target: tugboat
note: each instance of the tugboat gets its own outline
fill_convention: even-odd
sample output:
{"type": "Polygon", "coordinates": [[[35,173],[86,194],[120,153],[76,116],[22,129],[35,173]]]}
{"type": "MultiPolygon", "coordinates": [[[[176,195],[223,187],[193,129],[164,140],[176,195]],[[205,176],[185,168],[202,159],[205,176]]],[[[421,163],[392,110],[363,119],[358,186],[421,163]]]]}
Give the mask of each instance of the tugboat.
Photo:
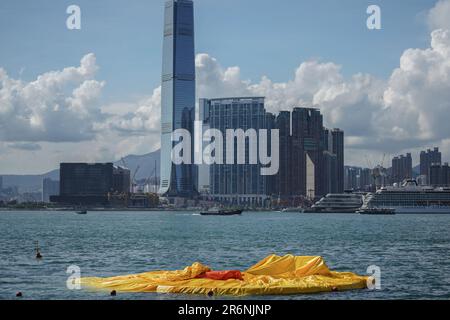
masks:
{"type": "Polygon", "coordinates": [[[226,209],[212,208],[207,211],[201,212],[200,211],[200,215],[205,216],[224,216],[241,215],[243,210],[239,209],[226,209]]]}

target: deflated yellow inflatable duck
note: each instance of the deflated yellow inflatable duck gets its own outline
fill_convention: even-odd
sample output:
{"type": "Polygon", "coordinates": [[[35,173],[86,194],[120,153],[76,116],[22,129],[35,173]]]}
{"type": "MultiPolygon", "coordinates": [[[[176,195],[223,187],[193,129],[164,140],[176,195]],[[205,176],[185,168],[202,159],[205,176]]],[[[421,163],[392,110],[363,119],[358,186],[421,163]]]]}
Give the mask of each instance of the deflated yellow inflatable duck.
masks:
{"type": "Polygon", "coordinates": [[[366,288],[368,277],[348,272],[334,272],[329,270],[322,257],[316,256],[270,255],[242,273],[236,270],[224,271],[213,271],[208,267],[196,262],[183,270],[169,271],[155,271],[138,274],[106,278],[82,278],[81,282],[84,287],[93,289],[114,290],[118,292],[149,292],[187,294],[222,295],[242,296],[247,295],[281,295],[326,292],[366,288]]]}

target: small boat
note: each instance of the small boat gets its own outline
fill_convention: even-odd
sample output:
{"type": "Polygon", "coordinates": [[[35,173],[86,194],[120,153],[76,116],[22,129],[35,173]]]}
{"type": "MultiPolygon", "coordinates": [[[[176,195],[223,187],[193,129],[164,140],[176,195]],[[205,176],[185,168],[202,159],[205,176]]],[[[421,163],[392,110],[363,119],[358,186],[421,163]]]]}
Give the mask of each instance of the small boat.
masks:
{"type": "Polygon", "coordinates": [[[212,208],[209,210],[204,212],[200,212],[200,215],[205,216],[224,216],[241,215],[243,210],[239,209],[224,209],[212,208]]]}
{"type": "Polygon", "coordinates": [[[298,213],[302,212],[303,208],[299,207],[287,207],[289,208],[285,208],[280,211],[283,213],[291,213],[293,212],[298,213]]]}
{"type": "Polygon", "coordinates": [[[76,213],[82,215],[86,215],[87,214],[87,210],[79,210],[81,211],[77,211],[76,213]]]}
{"type": "Polygon", "coordinates": [[[362,208],[357,211],[356,212],[363,215],[394,215],[396,214],[396,210],[391,208],[362,208]]]}

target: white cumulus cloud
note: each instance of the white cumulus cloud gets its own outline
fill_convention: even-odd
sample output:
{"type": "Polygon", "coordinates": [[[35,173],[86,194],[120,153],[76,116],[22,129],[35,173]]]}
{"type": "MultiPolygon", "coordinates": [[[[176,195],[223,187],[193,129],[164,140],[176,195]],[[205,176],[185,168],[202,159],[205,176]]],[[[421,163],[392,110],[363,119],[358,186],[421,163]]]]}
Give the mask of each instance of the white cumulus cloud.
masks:
{"type": "Polygon", "coordinates": [[[439,29],[450,29],[450,0],[439,0],[435,5],[428,13],[427,19],[429,25],[432,30],[439,29]]]}
{"type": "Polygon", "coordinates": [[[102,121],[104,116],[100,111],[97,101],[101,93],[104,83],[93,79],[98,68],[96,62],[95,55],[91,53],[83,57],[78,67],[69,67],[59,71],[51,71],[38,76],[36,80],[29,82],[14,79],[9,76],[4,69],[0,69],[0,140],[9,141],[47,141],[56,142],[79,141],[92,139],[95,135],[93,128],[96,121],[102,121]]]}

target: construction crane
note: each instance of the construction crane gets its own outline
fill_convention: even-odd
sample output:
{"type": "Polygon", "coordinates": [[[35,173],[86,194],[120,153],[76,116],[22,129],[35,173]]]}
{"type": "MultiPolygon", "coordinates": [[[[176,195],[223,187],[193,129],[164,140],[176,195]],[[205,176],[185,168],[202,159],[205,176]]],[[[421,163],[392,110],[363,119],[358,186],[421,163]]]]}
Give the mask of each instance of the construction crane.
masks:
{"type": "Polygon", "coordinates": [[[157,189],[158,185],[157,180],[157,162],[155,159],[155,165],[152,171],[149,176],[146,180],[144,185],[148,185],[149,187],[149,193],[150,191],[150,187],[152,176],[153,176],[154,189],[154,193],[157,193],[157,189]]]}
{"type": "Polygon", "coordinates": [[[372,166],[372,164],[367,155],[365,156],[370,170],[371,168],[371,175],[374,181],[374,183],[377,189],[380,186],[384,185],[384,178],[387,174],[386,170],[384,167],[384,163],[386,156],[384,152],[383,157],[381,163],[375,166],[372,166]]]}
{"type": "Polygon", "coordinates": [[[135,188],[137,185],[136,179],[135,179],[138,172],[140,168],[140,164],[139,166],[138,164],[134,172],[131,180],[132,182],[132,189],[134,193],[135,188]]]}
{"type": "Polygon", "coordinates": [[[126,167],[127,169],[127,165],[124,158],[122,156],[121,161],[123,165],[125,169],[126,167]]]}

